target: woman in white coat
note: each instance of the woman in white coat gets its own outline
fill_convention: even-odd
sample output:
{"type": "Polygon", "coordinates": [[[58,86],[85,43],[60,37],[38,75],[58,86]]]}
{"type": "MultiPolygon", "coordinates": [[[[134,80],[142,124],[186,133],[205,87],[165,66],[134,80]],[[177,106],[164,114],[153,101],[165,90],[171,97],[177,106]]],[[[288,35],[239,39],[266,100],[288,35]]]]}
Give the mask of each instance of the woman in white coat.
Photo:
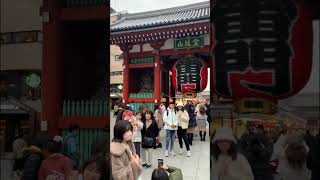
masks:
{"type": "Polygon", "coordinates": [[[297,133],[298,134],[294,133],[292,134],[288,134],[285,138],[284,142],[284,147],[280,153],[279,154],[279,164],[277,170],[281,179],[282,180],[310,180],[311,178],[311,171],[307,169],[307,167],[306,162],[309,149],[303,139],[303,136],[297,133]]]}
{"type": "Polygon", "coordinates": [[[164,113],[163,117],[165,125],[164,128],[166,131],[166,147],[165,156],[168,157],[169,155],[169,145],[170,147],[170,154],[175,157],[175,153],[173,151],[175,136],[176,132],[178,128],[178,121],[175,110],[175,106],[173,102],[172,102],[164,113]]]}
{"type": "Polygon", "coordinates": [[[212,169],[211,169],[213,180],[255,180],[250,166],[246,158],[241,154],[237,152],[236,145],[236,140],[231,129],[229,128],[221,128],[217,130],[217,131],[212,141],[213,145],[212,162],[212,169]]]}

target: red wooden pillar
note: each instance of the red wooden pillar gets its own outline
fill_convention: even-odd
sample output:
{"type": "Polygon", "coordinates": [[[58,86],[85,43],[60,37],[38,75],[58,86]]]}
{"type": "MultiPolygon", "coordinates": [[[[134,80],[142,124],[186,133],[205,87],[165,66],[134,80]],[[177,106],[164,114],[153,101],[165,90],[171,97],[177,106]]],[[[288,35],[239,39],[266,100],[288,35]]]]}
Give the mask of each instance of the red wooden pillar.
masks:
{"type": "Polygon", "coordinates": [[[123,103],[128,103],[129,93],[129,71],[130,73],[129,68],[129,62],[127,61],[129,61],[126,51],[124,56],[124,60],[123,64],[124,62],[123,79],[123,103]]]}
{"type": "Polygon", "coordinates": [[[208,57],[210,58],[210,75],[209,73],[210,79],[210,104],[213,104],[215,100],[214,87],[214,69],[213,56],[208,57]]]}
{"type": "Polygon", "coordinates": [[[214,52],[213,54],[214,48],[214,28],[212,24],[210,27],[210,50],[209,54],[210,54],[209,58],[210,70],[210,104],[213,104],[215,102],[214,85],[214,77],[215,79],[214,74],[214,52]]]}
{"type": "Polygon", "coordinates": [[[155,57],[154,78],[154,96],[155,102],[156,104],[160,104],[161,102],[161,65],[159,51],[158,49],[155,57]]]}
{"type": "Polygon", "coordinates": [[[58,122],[62,113],[61,88],[61,28],[61,24],[59,18],[59,14],[60,8],[58,2],[60,1],[52,0],[44,1],[44,6],[42,10],[43,15],[49,13],[49,22],[43,22],[43,48],[42,71],[42,95],[42,112],[41,114],[42,118],[41,120],[47,123],[47,129],[50,136],[55,136],[58,132],[58,122]]]}
{"type": "Polygon", "coordinates": [[[130,74],[129,65],[129,61],[128,54],[129,52],[132,48],[132,46],[128,45],[124,45],[120,46],[120,48],[123,52],[124,56],[123,65],[124,65],[123,74],[123,103],[128,103],[129,95],[129,90],[130,86],[129,85],[130,79],[129,72],[130,74]]]}
{"type": "Polygon", "coordinates": [[[160,53],[160,48],[164,45],[165,41],[164,40],[160,41],[161,40],[151,43],[151,47],[154,48],[155,55],[155,59],[154,76],[154,97],[156,105],[161,103],[161,70],[160,53]]]}

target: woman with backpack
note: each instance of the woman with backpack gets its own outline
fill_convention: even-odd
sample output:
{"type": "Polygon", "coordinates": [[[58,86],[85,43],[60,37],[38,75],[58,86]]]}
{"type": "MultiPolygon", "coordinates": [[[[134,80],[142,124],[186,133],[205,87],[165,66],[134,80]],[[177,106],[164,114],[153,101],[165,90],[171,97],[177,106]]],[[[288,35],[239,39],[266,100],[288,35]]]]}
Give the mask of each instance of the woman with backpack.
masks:
{"type": "Polygon", "coordinates": [[[166,131],[166,147],[165,156],[167,157],[169,156],[169,152],[172,156],[175,156],[175,154],[173,151],[174,143],[176,132],[178,128],[178,121],[175,110],[175,106],[173,102],[172,101],[164,114],[164,119],[163,117],[165,124],[164,128],[166,131]],[[170,147],[170,151],[169,151],[169,147],[170,147]]]}

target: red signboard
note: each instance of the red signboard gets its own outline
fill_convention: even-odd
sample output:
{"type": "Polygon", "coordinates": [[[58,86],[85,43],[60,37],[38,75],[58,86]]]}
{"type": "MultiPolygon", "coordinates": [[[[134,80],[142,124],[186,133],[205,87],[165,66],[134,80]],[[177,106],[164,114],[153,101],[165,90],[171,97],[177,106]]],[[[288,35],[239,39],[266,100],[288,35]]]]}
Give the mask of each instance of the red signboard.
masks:
{"type": "Polygon", "coordinates": [[[233,0],[221,0],[216,3],[213,12],[213,19],[215,44],[214,51],[214,70],[215,76],[214,80],[215,92],[219,95],[234,99],[246,97],[261,97],[275,100],[289,97],[299,92],[306,84],[310,75],[312,63],[312,46],[313,42],[312,31],[312,15],[303,1],[287,0],[288,1],[270,0],[266,1],[262,0],[247,1],[233,0]]]}

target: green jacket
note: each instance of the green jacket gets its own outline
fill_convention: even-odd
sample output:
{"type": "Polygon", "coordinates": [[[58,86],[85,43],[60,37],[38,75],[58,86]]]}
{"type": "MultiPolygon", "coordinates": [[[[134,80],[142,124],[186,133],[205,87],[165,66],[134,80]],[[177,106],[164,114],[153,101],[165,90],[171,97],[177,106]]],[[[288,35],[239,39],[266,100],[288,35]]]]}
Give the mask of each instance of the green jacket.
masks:
{"type": "Polygon", "coordinates": [[[183,177],[181,169],[173,167],[168,166],[168,169],[166,171],[170,173],[169,178],[169,180],[183,180],[183,177]]]}

